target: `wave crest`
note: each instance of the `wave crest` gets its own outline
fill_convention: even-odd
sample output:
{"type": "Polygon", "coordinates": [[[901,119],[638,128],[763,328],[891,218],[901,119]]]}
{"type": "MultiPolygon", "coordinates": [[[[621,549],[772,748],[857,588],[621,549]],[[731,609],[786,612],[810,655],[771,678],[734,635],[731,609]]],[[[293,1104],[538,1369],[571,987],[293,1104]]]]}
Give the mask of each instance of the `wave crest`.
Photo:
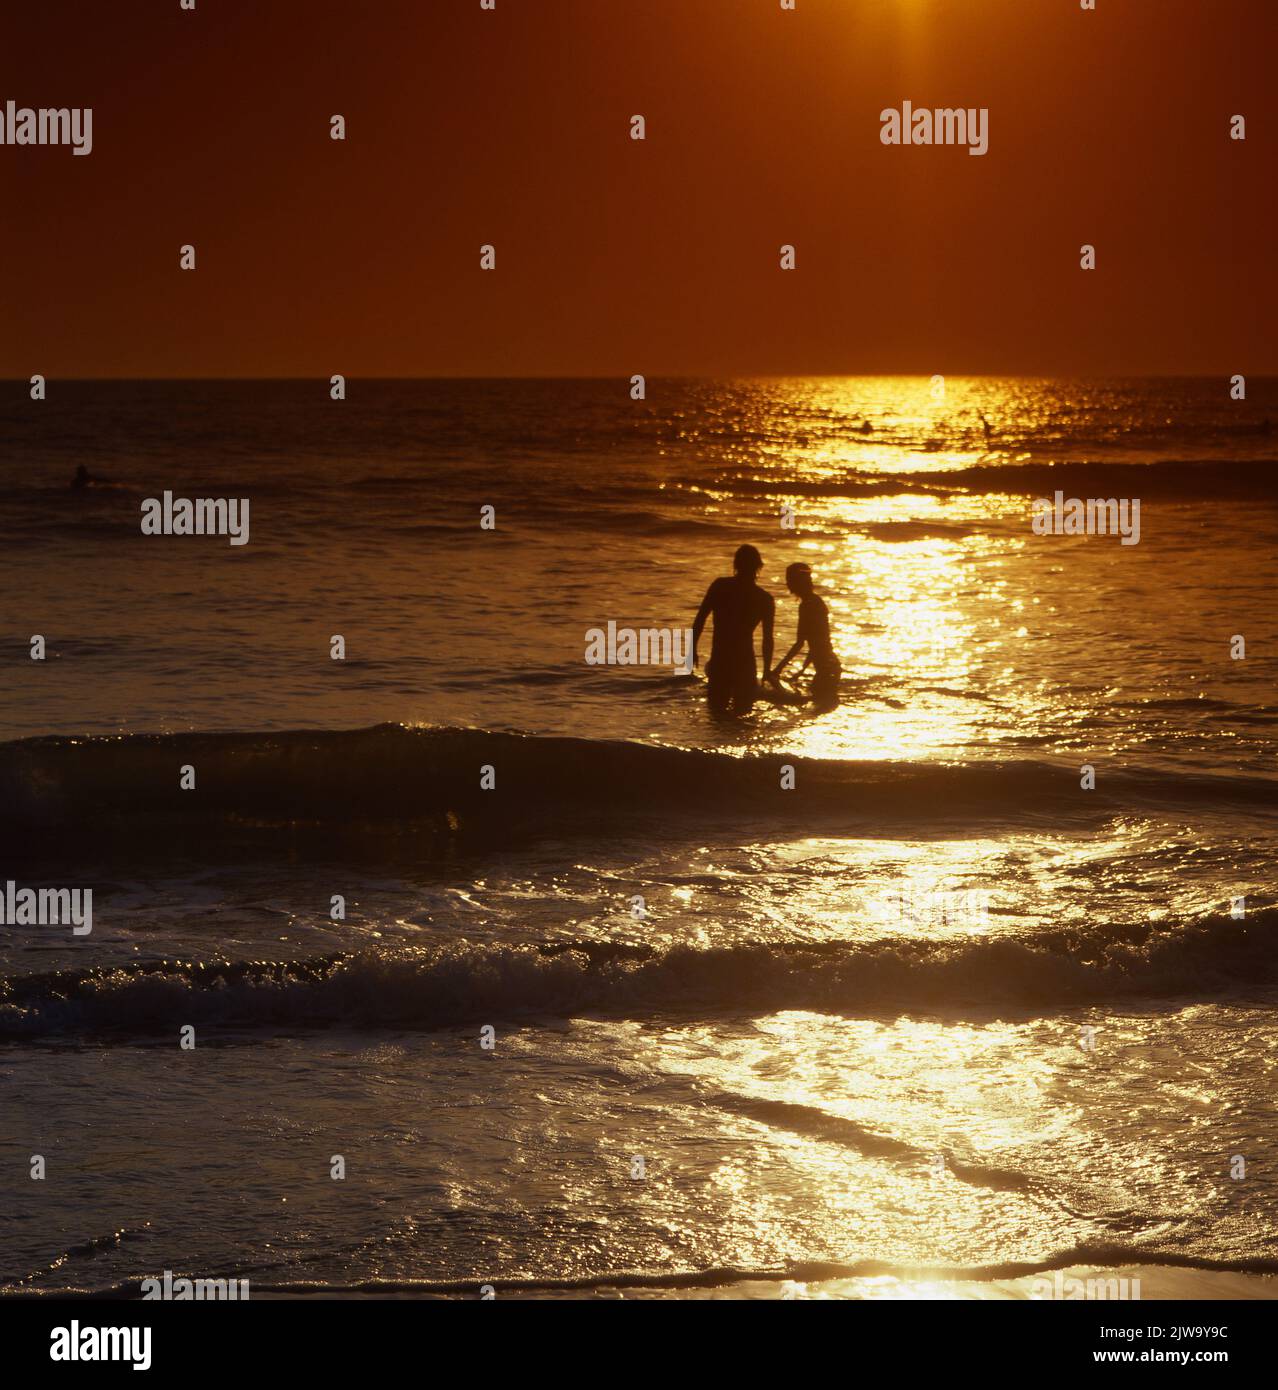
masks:
{"type": "Polygon", "coordinates": [[[1269,908],[1241,922],[1218,915],[1179,925],[1159,924],[1063,931],[1029,939],[885,940],[874,942],[753,943],[716,948],[652,947],[601,942],[516,945],[453,943],[388,952],[369,950],[294,961],[158,961],[0,979],[0,1036],[166,1032],[185,1022],[233,1029],[281,1026],[431,1027],[473,1025],[530,1017],[570,1017],[591,1013],[635,1018],[730,1012],[743,1016],[790,1009],[862,1015],[900,1007],[953,1009],[971,1005],[1050,1009],[1124,998],[1155,998],[1268,989],[1278,983],[1278,908],[1269,908]]]}
{"type": "Polygon", "coordinates": [[[1272,779],[1108,768],[1095,791],[1080,793],[1076,767],[1030,759],[947,763],[805,759],[782,753],[741,756],[641,744],[464,729],[421,729],[385,725],[354,730],[27,739],[0,745],[0,826],[12,842],[47,838],[50,830],[99,840],[117,831],[150,848],[226,831],[256,835],[321,827],[334,834],[419,832],[500,840],[515,830],[536,831],[554,821],[597,827],[637,817],[667,821],[714,818],[802,829],[810,824],[861,826],[885,816],[917,821],[976,814],[1018,820],[1028,815],[1087,820],[1143,807],[1271,809],[1278,805],[1278,788],[1272,779]],[[179,790],[179,768],[188,763],[196,769],[196,790],[179,790]],[[796,767],[796,789],[781,791],[779,771],[784,763],[796,767]],[[495,787],[480,786],[484,767],[494,768],[495,787]]]}

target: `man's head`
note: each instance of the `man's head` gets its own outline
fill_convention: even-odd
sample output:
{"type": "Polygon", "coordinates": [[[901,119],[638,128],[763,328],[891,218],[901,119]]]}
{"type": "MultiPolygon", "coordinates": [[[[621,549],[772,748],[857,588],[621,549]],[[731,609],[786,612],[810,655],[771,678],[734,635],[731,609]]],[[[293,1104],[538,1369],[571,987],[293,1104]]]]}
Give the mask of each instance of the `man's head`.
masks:
{"type": "Polygon", "coordinates": [[[754,579],[764,563],[759,551],[752,544],[742,544],[734,554],[733,565],[734,573],[739,576],[754,579]]]}
{"type": "Polygon", "coordinates": [[[813,589],[811,574],[808,564],[800,562],[795,562],[786,567],[785,576],[787,587],[792,594],[803,597],[811,593],[813,589]]]}

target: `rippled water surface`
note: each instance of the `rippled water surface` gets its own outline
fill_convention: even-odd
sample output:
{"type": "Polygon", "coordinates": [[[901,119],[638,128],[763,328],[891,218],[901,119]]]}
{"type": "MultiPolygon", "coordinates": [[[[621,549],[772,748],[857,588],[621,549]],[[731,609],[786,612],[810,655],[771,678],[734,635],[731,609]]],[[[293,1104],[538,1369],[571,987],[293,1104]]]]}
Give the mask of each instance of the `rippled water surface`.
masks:
{"type": "Polygon", "coordinates": [[[0,1118],[13,1163],[0,1281],[32,1288],[113,1287],[165,1269],[276,1286],[584,1284],[848,1275],[932,1266],[995,1281],[1010,1264],[1070,1268],[1106,1260],[1272,1267],[1278,1197],[1262,1156],[1272,1146],[1277,919],[1273,901],[1278,388],[1255,381],[1238,403],[1220,381],[1014,382],[878,379],[650,384],[641,403],[619,382],[353,383],[345,404],[304,383],[70,384],[41,407],[7,404],[0,516],[6,558],[0,809],[17,882],[92,886],[95,930],[0,926],[0,1118]],[[761,705],[747,721],[712,722],[694,681],[668,670],[584,664],[591,627],[687,627],[704,591],[745,541],[762,549],[783,652],[795,629],[784,566],[805,559],[827,604],[845,682],[837,711],[761,705]],[[164,491],[251,499],[251,543],[139,535],[139,501],[164,491]],[[1033,535],[1031,502],[1063,496],[1140,499],[1140,538],[1033,535]],[[49,1159],[45,1183],[24,1177],[31,1153],[49,1159]],[[67,488],[81,462],[105,485],[67,488]]]}

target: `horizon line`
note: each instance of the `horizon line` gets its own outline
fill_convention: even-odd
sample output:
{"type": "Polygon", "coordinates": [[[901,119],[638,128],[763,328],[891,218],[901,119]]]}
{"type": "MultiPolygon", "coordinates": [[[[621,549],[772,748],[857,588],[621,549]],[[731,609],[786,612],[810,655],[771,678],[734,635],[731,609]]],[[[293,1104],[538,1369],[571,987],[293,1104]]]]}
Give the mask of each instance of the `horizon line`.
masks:
{"type": "MultiPolygon", "coordinates": [[[[948,380],[1089,381],[1226,380],[1239,375],[1251,380],[1278,380],[1278,372],[1113,372],[1105,373],[899,372],[688,373],[503,374],[491,375],[479,373],[398,375],[337,373],[310,375],[257,375],[237,376],[206,374],[179,376],[143,375],[80,376],[42,375],[45,381],[82,384],[114,383],[166,383],[329,382],[333,375],[342,375],[345,381],[401,382],[530,381],[629,381],[632,376],[643,375],[646,381],[746,381],[908,379],[930,380],[936,374],[948,380]]],[[[0,376],[0,384],[30,385],[31,376],[0,376]]]]}

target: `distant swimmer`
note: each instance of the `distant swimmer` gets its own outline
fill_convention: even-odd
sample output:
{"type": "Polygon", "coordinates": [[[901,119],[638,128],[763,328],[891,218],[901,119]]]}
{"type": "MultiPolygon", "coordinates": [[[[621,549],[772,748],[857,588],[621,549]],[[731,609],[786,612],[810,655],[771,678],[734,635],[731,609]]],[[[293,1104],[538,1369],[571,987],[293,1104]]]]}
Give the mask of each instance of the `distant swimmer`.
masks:
{"type": "Polygon", "coordinates": [[[872,432],[872,427],[871,422],[867,419],[862,421],[860,428],[860,433],[867,434],[872,432]]]}
{"type": "Polygon", "coordinates": [[[74,490],[80,490],[107,483],[109,480],[91,474],[82,463],[77,468],[69,487],[74,490]]]}
{"type": "Polygon", "coordinates": [[[762,625],[762,654],[765,673],[772,663],[775,604],[771,595],[757,585],[757,575],[763,563],[759,550],[749,544],[740,546],[733,557],[733,576],[717,578],[709,587],[694,620],[691,658],[694,668],[697,663],[697,644],[708,618],[713,617],[712,649],[707,668],[707,698],[713,714],[743,715],[750,711],[758,695],[758,672],[754,648],[754,629],[762,625]]]}
{"type": "Polygon", "coordinates": [[[806,645],[808,654],[803,669],[810,663],[814,666],[814,677],[811,686],[811,697],[818,710],[826,711],[837,707],[841,666],[831,646],[828,612],[825,602],[815,591],[809,565],[799,562],[788,566],[785,573],[787,588],[799,601],[799,614],[795,644],[769,674],[769,681],[778,682],[784,668],[806,645]]]}
{"type": "Polygon", "coordinates": [[[978,417],[981,422],[985,438],[988,443],[992,437],[992,429],[986,417],[982,412],[978,412],[978,417]]]}

